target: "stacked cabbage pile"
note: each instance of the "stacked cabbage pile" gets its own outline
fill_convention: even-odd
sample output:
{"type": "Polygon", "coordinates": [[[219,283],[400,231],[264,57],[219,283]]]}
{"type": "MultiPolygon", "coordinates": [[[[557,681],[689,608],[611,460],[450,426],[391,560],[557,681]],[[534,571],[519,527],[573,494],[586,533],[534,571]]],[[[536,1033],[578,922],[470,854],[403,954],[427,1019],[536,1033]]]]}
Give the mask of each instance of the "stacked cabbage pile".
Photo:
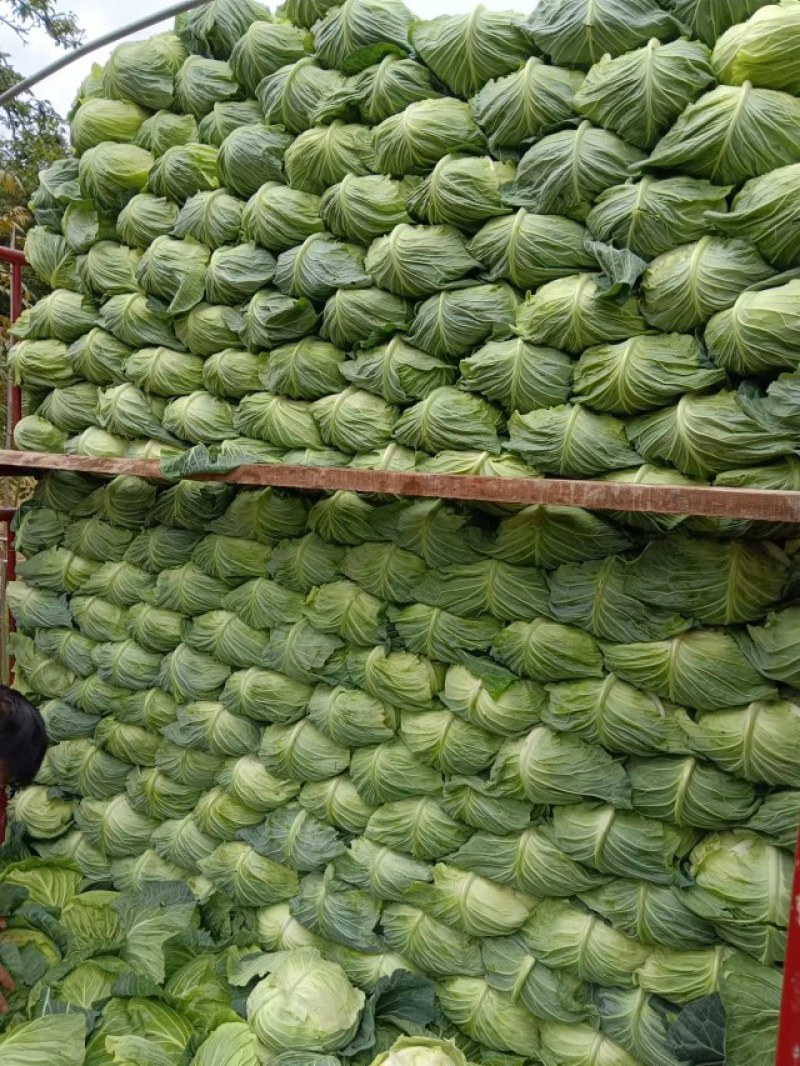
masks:
{"type": "MultiPolygon", "coordinates": [[[[771,1066],[800,802],[800,724],[796,558],[769,539],[691,536],[686,524],[646,534],[578,509],[533,507],[494,514],[463,511],[439,501],[370,500],[344,492],[318,498],[185,480],[165,489],[129,476],[105,482],[54,472],[42,479],[20,522],[18,579],[7,590],[19,628],[13,644],[19,687],[41,705],[52,744],[38,782],[14,797],[12,821],[45,863],[74,862],[113,927],[126,933],[105,976],[71,990],[69,962],[39,967],[38,986],[17,1019],[52,999],[100,1011],[100,1032],[108,1035],[122,995],[148,996],[166,976],[165,999],[194,952],[225,951],[221,969],[237,987],[272,973],[232,1008],[246,1014],[267,1063],[332,1066],[373,1048],[364,1029],[383,1016],[379,1052],[412,1024],[456,1040],[472,1063],[560,1066],[676,1066],[683,1061],[771,1066]],[[200,902],[206,931],[196,928],[192,899],[175,925],[169,907],[119,901],[176,880],[200,902]],[[305,1023],[287,1014],[280,988],[298,986],[297,967],[316,973],[302,999],[305,1023]],[[169,951],[140,963],[137,934],[169,951]],[[151,984],[118,978],[133,965],[151,984]]],[[[79,944],[86,958],[109,954],[104,924],[79,944]]],[[[115,1062],[112,1051],[87,1057],[90,1066],[115,1062]]],[[[0,884],[17,884],[13,865],[0,884]]]]}
{"type": "Polygon", "coordinates": [[[433,1020],[433,987],[422,978],[404,975],[380,981],[368,996],[351,984],[343,970],[309,946],[275,954],[261,953],[255,940],[249,950],[223,944],[209,907],[204,913],[186,887],[173,882],[130,892],[82,888],[80,872],[64,863],[26,860],[7,867],[0,883],[0,898],[11,923],[0,939],[0,955],[18,981],[9,1006],[19,1016],[0,1038],[3,1066],[30,1066],[30,1062],[62,1066],[256,1066],[282,1062],[336,1062],[325,1057],[285,1051],[276,1054],[259,1042],[258,1034],[265,1031],[273,1049],[349,1042],[351,1066],[414,1066],[413,1052],[441,1057],[424,1059],[432,1066],[466,1066],[467,1061],[451,1040],[421,1035],[408,1038],[385,1017],[405,1025],[433,1020]],[[325,1010],[310,1020],[308,1007],[325,1010]],[[399,993],[407,994],[406,1003],[397,1003],[399,993]],[[387,1046],[374,1058],[375,1045],[387,1046]]]}
{"type": "Polygon", "coordinates": [[[26,254],[54,291],[18,323],[12,366],[28,391],[29,414],[15,433],[20,448],[91,455],[165,456],[198,444],[221,450],[216,463],[281,461],[525,477],[542,474],[785,488],[799,485],[800,283],[790,273],[800,262],[796,233],[800,211],[800,3],[764,6],[759,0],[671,0],[670,11],[651,0],[543,0],[530,17],[483,10],[418,22],[400,0],[289,0],[277,17],[252,0],[217,0],[180,20],[176,32],[121,46],[83,85],[71,122],[76,156],[43,172],[26,254]]]}

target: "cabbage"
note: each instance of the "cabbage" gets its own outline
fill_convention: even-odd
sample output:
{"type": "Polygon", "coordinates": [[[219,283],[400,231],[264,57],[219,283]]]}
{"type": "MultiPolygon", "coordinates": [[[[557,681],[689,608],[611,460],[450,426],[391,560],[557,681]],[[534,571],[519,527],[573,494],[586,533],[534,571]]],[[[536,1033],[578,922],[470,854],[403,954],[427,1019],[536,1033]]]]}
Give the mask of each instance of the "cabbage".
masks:
{"type": "Polygon", "coordinates": [[[577,71],[544,63],[541,59],[532,56],[515,72],[487,81],[470,102],[477,122],[486,135],[493,150],[515,147],[538,136],[572,117],[574,96],[583,81],[583,75],[577,71]]]}
{"type": "Polygon", "coordinates": [[[554,215],[537,215],[521,209],[511,216],[493,219],[485,224],[470,242],[469,250],[487,270],[491,280],[506,279],[523,290],[584,270],[596,270],[596,259],[586,248],[587,230],[579,223],[554,215]]]}
{"type": "Polygon", "coordinates": [[[676,405],[637,417],[628,424],[626,432],[641,456],[650,462],[667,461],[688,476],[707,477],[747,463],[765,462],[793,452],[794,434],[775,423],[768,428],[748,414],[737,402],[735,393],[725,390],[709,395],[686,395],[676,405]]]}
{"type": "Polygon", "coordinates": [[[150,152],[131,144],[118,144],[111,142],[103,142],[85,152],[80,160],[79,177],[82,194],[96,202],[99,207],[111,210],[119,209],[134,195],[143,191],[156,162],[150,152]]]}
{"type": "Polygon", "coordinates": [[[231,133],[243,126],[261,123],[263,116],[259,105],[254,99],[226,101],[215,103],[213,109],[203,117],[198,126],[198,134],[201,141],[219,148],[231,133]]]}
{"type": "Polygon", "coordinates": [[[258,984],[250,995],[247,1005],[248,1018],[255,1034],[268,1050],[277,1053],[299,1049],[321,1053],[333,1051],[346,1045],[355,1034],[365,1000],[364,994],[350,985],[344,972],[337,964],[325,961],[313,948],[302,948],[290,952],[278,959],[270,975],[258,984]],[[313,1004],[314,1014],[308,1013],[313,1004]]]}
{"type": "Polygon", "coordinates": [[[34,226],[27,232],[25,240],[25,256],[37,275],[44,280],[48,287],[79,291],[81,287],[75,254],[65,238],[40,226],[34,226]]]}
{"type": "MultiPolygon", "coordinates": [[[[362,122],[372,125],[401,112],[410,104],[443,96],[435,77],[426,66],[400,54],[398,45],[398,55],[392,50],[378,63],[367,66],[338,86],[334,86],[317,108],[315,117],[321,121],[343,116],[353,108],[357,109],[362,122]]],[[[356,67],[369,60],[369,52],[364,52],[361,57],[354,57],[356,67]]]]}
{"type": "Polygon", "coordinates": [[[503,199],[507,204],[543,214],[562,214],[580,221],[586,218],[594,201],[603,191],[624,181],[635,164],[646,161],[645,154],[607,130],[598,129],[585,120],[577,127],[550,134],[535,143],[523,156],[518,166],[515,179],[503,192],[503,199]]]}
{"type": "Polygon", "coordinates": [[[172,33],[164,33],[143,41],[125,42],[115,48],[105,69],[103,84],[103,91],[113,99],[132,100],[141,106],[154,110],[169,109],[174,101],[175,77],[187,56],[186,50],[178,37],[172,33]]]}
{"type": "Polygon", "coordinates": [[[630,786],[624,770],[604,749],[563,733],[558,733],[541,724],[520,739],[506,741],[492,767],[492,782],[502,795],[509,795],[519,799],[526,798],[534,803],[561,804],[579,803],[582,797],[605,799],[621,808],[630,806],[630,786]]]}
{"type": "Polygon", "coordinates": [[[365,268],[378,286],[401,296],[419,297],[429,295],[438,289],[460,279],[475,268],[477,263],[469,254],[463,239],[454,228],[441,226],[420,227],[401,225],[396,227],[389,236],[380,238],[373,242],[366,257],[365,268]]]}
{"type": "Polygon", "coordinates": [[[746,706],[701,715],[694,721],[687,721],[684,726],[688,742],[694,751],[714,761],[723,769],[752,781],[762,781],[770,784],[797,787],[797,773],[785,755],[797,727],[798,710],[795,704],[787,700],[757,700],[746,706]],[[751,729],[748,734],[743,731],[747,725],[751,729]]]}
{"type": "MultiPolygon", "coordinates": [[[[753,245],[743,240],[704,236],[697,242],[676,247],[656,257],[646,268],[641,279],[642,311],[648,324],[656,329],[686,331],[704,325],[715,313],[729,308],[744,290],[770,277],[774,272],[753,245]]],[[[717,215],[716,224],[719,228],[727,228],[729,215],[717,215]]]]}
{"type": "Polygon", "coordinates": [[[427,65],[454,96],[468,97],[479,89],[489,80],[512,72],[525,61],[530,53],[530,42],[521,18],[508,12],[493,12],[479,6],[472,14],[442,16],[413,26],[411,40],[416,51],[427,65]]]}
{"type": "MultiPolygon", "coordinates": [[[[397,175],[422,174],[433,168],[440,158],[450,152],[475,152],[484,150],[485,140],[474,120],[466,103],[449,97],[438,99],[417,101],[408,105],[403,111],[389,117],[376,127],[373,141],[377,172],[397,175]]],[[[356,174],[364,172],[355,169],[356,174]]]]}
{"type": "Polygon", "coordinates": [[[698,392],[724,381],[724,372],[709,364],[702,346],[693,336],[678,334],[658,334],[635,337],[625,342],[589,348],[582,354],[575,368],[573,397],[595,410],[625,415],[663,406],[685,393],[698,392]]]}
{"type": "Polygon", "coordinates": [[[516,1003],[508,996],[492,988],[483,978],[461,977],[447,977],[437,984],[438,1000],[444,1015],[468,1035],[482,1044],[497,1051],[510,1052],[526,1055],[538,1052],[539,1021],[523,1005],[516,1003]]]}
{"type": "Polygon", "coordinates": [[[384,340],[392,329],[404,330],[408,328],[412,315],[411,305],[407,300],[378,288],[372,287],[367,289],[339,290],[327,300],[323,311],[320,336],[341,348],[350,348],[360,342],[368,348],[384,340]]]}
{"type": "Polygon", "coordinates": [[[362,175],[372,172],[373,152],[373,142],[372,131],[366,127],[334,121],[330,126],[314,126],[299,135],[285,150],[284,161],[286,176],[290,185],[303,192],[321,194],[329,187],[343,180],[349,174],[362,175]]]}
{"type": "Polygon", "coordinates": [[[409,28],[414,16],[401,0],[346,0],[342,5],[332,7],[314,28],[314,43],[318,60],[324,67],[341,69],[350,73],[369,65],[372,46],[379,45],[384,48],[395,45],[399,50],[409,50],[408,40],[409,28]]]}
{"type": "Polygon", "coordinates": [[[167,149],[176,145],[189,143],[198,137],[198,124],[193,116],[180,114],[167,110],[159,110],[144,121],[139,128],[134,143],[152,152],[155,157],[162,156],[167,149]]]}
{"type": "Polygon", "coordinates": [[[499,411],[485,400],[462,393],[452,388],[443,386],[430,392],[426,398],[408,409],[396,424],[394,432],[397,440],[411,447],[417,447],[433,452],[446,448],[475,448],[493,453],[499,452],[499,444],[496,432],[502,421],[499,411]]]}
{"type": "Polygon", "coordinates": [[[638,558],[630,563],[628,573],[638,597],[662,607],[677,608],[705,623],[725,625],[755,620],[762,616],[771,601],[780,597],[788,575],[788,560],[779,549],[768,543],[732,541],[716,543],[712,540],[697,542],[677,534],[650,544],[638,558]],[[744,580],[739,573],[743,565],[749,577],[744,580]]]}
{"type": "Polygon", "coordinates": [[[78,380],[68,359],[66,345],[56,340],[37,341],[25,340],[16,344],[10,349],[8,359],[10,369],[16,382],[31,387],[43,389],[50,387],[64,388],[76,385],[78,380]]]}
{"type": "Polygon", "coordinates": [[[456,1045],[452,1042],[420,1037],[400,1037],[389,1050],[382,1053],[373,1060],[371,1066],[467,1066],[467,1061],[456,1045]]]}
{"type": "Polygon", "coordinates": [[[228,64],[224,61],[209,59],[195,55],[189,55],[176,75],[175,84],[175,104],[179,110],[200,119],[211,111],[214,105],[219,102],[235,99],[241,91],[228,64]]]}
{"type": "Polygon", "coordinates": [[[130,199],[117,218],[117,235],[126,245],[144,250],[159,236],[169,236],[179,224],[179,207],[168,199],[156,197],[148,193],[141,193],[130,199]]]}
{"type": "Polygon", "coordinates": [[[767,89],[754,88],[748,83],[740,87],[722,85],[708,92],[686,108],[676,123],[656,145],[644,166],[671,170],[679,168],[694,177],[725,183],[737,184],[799,160],[793,130],[800,130],[800,104],[790,95],[767,89]]]}
{"type": "Polygon", "coordinates": [[[545,1021],[541,1028],[540,1057],[545,1066],[554,1066],[565,1061],[571,1063],[612,1062],[620,1066],[634,1066],[639,1060],[605,1035],[598,1035],[595,1029],[588,1025],[570,1025],[554,1021],[545,1021]]]}
{"type": "MultiPolygon", "coordinates": [[[[56,796],[51,798],[48,789],[42,786],[31,785],[15,794],[10,806],[10,813],[13,818],[33,840],[47,840],[61,836],[72,824],[75,811],[77,805],[76,801],[56,796]]],[[[17,653],[18,668],[27,681],[23,663],[19,662],[19,656],[17,653]]]]}
{"type": "Polygon", "coordinates": [[[246,0],[242,3],[229,0],[212,0],[200,8],[185,13],[179,16],[176,23],[176,32],[193,50],[213,55],[219,58],[227,58],[235,44],[253,22],[270,17],[268,9],[253,0],[246,0]]]}
{"type": "Polygon", "coordinates": [[[137,268],[140,261],[141,253],[112,241],[100,241],[93,246],[79,264],[78,269],[83,288],[91,293],[112,295],[136,291],[137,268]]]}
{"type": "Polygon", "coordinates": [[[752,787],[692,758],[680,759],[657,759],[635,760],[628,764],[628,772],[633,792],[632,805],[637,812],[659,820],[709,829],[724,828],[733,824],[745,822],[759,802],[752,787]]]}
{"type": "Polygon", "coordinates": [[[342,243],[332,239],[326,233],[314,233],[299,246],[283,253],[278,259],[275,275],[275,286],[285,295],[304,298],[321,304],[339,288],[364,287],[370,285],[370,279],[363,266],[363,251],[356,246],[342,243]]]}
{"type": "Polygon", "coordinates": [[[740,954],[734,954],[723,961],[719,982],[720,995],[725,1009],[734,1020],[727,1026],[725,1038],[726,1057],[734,1066],[749,1061],[765,1066],[776,1052],[781,990],[781,972],[774,967],[762,965],[740,954]]]}
{"type": "Polygon", "coordinates": [[[97,412],[97,420],[104,429],[123,438],[133,439],[140,431],[155,439],[159,438],[168,442],[173,439],[168,428],[162,424],[164,413],[163,401],[149,396],[132,384],[126,384],[103,390],[98,399],[97,412]]]}
{"type": "Polygon", "coordinates": [[[712,216],[713,223],[724,233],[753,241],[763,256],[777,268],[788,268],[797,264],[797,252],[787,239],[787,230],[793,223],[795,216],[793,191],[800,179],[800,169],[797,165],[781,166],[767,174],[747,182],[734,198],[729,214],[722,218],[717,215],[712,216]]]}
{"type": "Polygon", "coordinates": [[[326,226],[338,237],[367,244],[376,238],[392,231],[396,225],[412,221],[406,210],[406,188],[404,183],[379,175],[348,175],[343,181],[330,187],[323,195],[319,209],[326,226]]]}
{"type": "Polygon", "coordinates": [[[414,604],[400,610],[394,608],[391,617],[403,645],[410,651],[447,663],[458,661],[462,658],[464,651],[487,650],[498,631],[501,623],[487,614],[476,618],[463,618],[441,609],[420,604],[414,604]]]}
{"type": "MultiPolygon", "coordinates": [[[[61,220],[61,228],[70,251],[77,253],[89,253],[96,242],[116,237],[115,221],[111,213],[98,210],[91,200],[76,199],[66,209],[61,220]]],[[[85,286],[85,259],[81,258],[75,261],[79,280],[85,286]]]]}
{"type": "Polygon", "coordinates": [[[209,357],[203,362],[200,383],[211,394],[225,398],[241,398],[251,392],[258,391],[262,386],[261,375],[267,363],[264,357],[236,349],[226,349],[209,357]]]}
{"type": "Polygon", "coordinates": [[[148,191],[158,196],[167,198],[183,204],[197,193],[217,189],[220,185],[218,170],[218,162],[219,150],[210,146],[194,143],[171,147],[157,160],[151,170],[148,185],[148,191]]]}
{"type": "Polygon", "coordinates": [[[696,99],[714,80],[708,48],[698,42],[682,39],[662,45],[657,38],[652,38],[645,46],[616,57],[603,56],[591,69],[573,99],[574,109],[600,126],[610,129],[628,142],[644,149],[651,148],[681,114],[685,107],[696,99]]]}
{"type": "Polygon", "coordinates": [[[725,214],[729,187],[714,185],[707,181],[684,177],[657,179],[646,174],[641,180],[611,187],[600,193],[587,219],[587,226],[597,239],[605,242],[616,241],[647,260],[705,236],[712,227],[706,212],[716,212],[715,218],[725,214]]]}
{"type": "Polygon", "coordinates": [[[382,926],[386,941],[393,948],[429,974],[446,976],[452,974],[458,974],[480,976],[483,972],[479,941],[457,928],[436,920],[418,908],[400,903],[383,907],[382,926]]]}
{"type": "Polygon", "coordinates": [[[288,22],[259,21],[252,23],[244,34],[237,39],[230,56],[230,64],[237,81],[253,95],[262,80],[280,69],[301,59],[312,50],[313,39],[308,32],[288,22]]]}
{"type": "Polygon", "coordinates": [[[586,348],[597,344],[626,339],[646,332],[646,325],[639,313],[636,301],[631,297],[619,302],[609,298],[599,284],[601,275],[579,274],[558,279],[544,285],[518,306],[515,332],[524,339],[535,344],[550,344],[577,355],[586,348]]]}
{"type": "Polygon", "coordinates": [[[0,1036],[0,1046],[6,1066],[20,1066],[31,1061],[31,1057],[40,1057],[43,1062],[54,1055],[67,1066],[81,1066],[85,1058],[84,1041],[85,1024],[82,1013],[78,1012],[47,1015],[22,1023],[0,1036]]]}
{"type": "MultiPolygon", "coordinates": [[[[99,325],[122,344],[135,348],[161,345],[180,350],[180,342],[173,331],[165,306],[160,301],[149,299],[139,292],[125,295],[114,296],[105,302],[100,310],[99,325]]],[[[98,346],[101,338],[97,336],[98,346]]]]}
{"type": "Polygon", "coordinates": [[[535,409],[523,415],[515,412],[509,420],[509,449],[519,454],[534,468],[546,472],[578,477],[596,474],[609,469],[630,467],[638,462],[638,456],[627,440],[623,423],[609,414],[598,414],[579,404],[567,404],[556,407],[535,409]]]}
{"type": "Polygon", "coordinates": [[[606,645],[603,650],[607,667],[620,677],[642,689],[677,703],[704,711],[722,709],[742,700],[770,699],[775,690],[761,675],[770,672],[762,667],[758,672],[748,662],[750,656],[747,644],[740,650],[738,637],[720,630],[693,629],[667,640],[645,643],[606,645]]]}
{"type": "Polygon", "coordinates": [[[485,979],[490,987],[510,994],[538,1018],[577,1022],[591,1017],[591,1007],[584,1003],[585,987],[579,980],[563,970],[550,969],[533,958],[522,936],[485,940],[482,952],[487,971],[485,979]]]}
{"type": "Polygon", "coordinates": [[[203,362],[199,357],[165,348],[143,348],[131,354],[124,364],[126,376],[141,389],[156,396],[169,397],[188,395],[201,387],[203,383],[203,362]]]}
{"type": "Polygon", "coordinates": [[[317,819],[298,803],[288,803],[267,814],[262,826],[245,834],[247,840],[263,856],[267,856],[281,865],[275,872],[276,877],[283,873],[283,899],[298,895],[299,885],[297,878],[287,874],[286,868],[303,873],[322,870],[329,861],[334,859],[344,851],[344,845],[338,833],[330,826],[317,819]]]}
{"type": "Polygon", "coordinates": [[[220,181],[229,191],[245,198],[254,195],[265,181],[282,181],[283,160],[293,141],[292,137],[280,128],[258,124],[243,126],[229,134],[219,149],[218,164],[220,181]]]}
{"type": "Polygon", "coordinates": [[[580,67],[588,67],[600,60],[606,52],[615,57],[642,45],[652,38],[660,40],[677,36],[681,26],[673,17],[658,7],[654,0],[635,0],[624,5],[615,0],[603,0],[597,6],[587,0],[570,0],[565,4],[552,0],[544,0],[529,19],[527,25],[534,42],[553,62],[580,67]]]}
{"type": "Polygon", "coordinates": [[[747,81],[759,87],[782,90],[796,95],[800,86],[793,47],[797,40],[799,11],[793,3],[783,3],[760,8],[752,17],[733,26],[718,38],[712,57],[714,68],[719,80],[731,84],[741,84],[747,81]]]}
{"type": "Polygon", "coordinates": [[[222,844],[198,864],[200,870],[218,889],[231,895],[235,902],[241,906],[263,906],[289,898],[297,892],[299,885],[297,877],[284,867],[242,843],[231,842],[222,844]]]}
{"type": "Polygon", "coordinates": [[[464,869],[477,873],[536,896],[560,896],[587,891],[605,883],[606,878],[574,862],[552,842],[541,828],[532,827],[522,832],[505,837],[478,832],[450,858],[464,869]]]}
{"type": "MultiPolygon", "coordinates": [[[[316,120],[318,110],[323,107],[328,97],[344,85],[344,77],[337,70],[324,70],[312,57],[304,57],[285,65],[265,77],[257,87],[256,94],[267,122],[282,125],[291,133],[302,135],[316,120]]],[[[310,25],[317,19],[312,17],[310,25]]],[[[320,0],[311,0],[314,4],[320,0]]]]}
{"type": "Polygon", "coordinates": [[[65,211],[69,208],[70,202],[80,198],[80,189],[78,181],[79,167],[78,160],[72,157],[54,161],[50,166],[39,171],[39,186],[30,198],[29,207],[38,225],[47,226],[56,230],[60,228],[65,211]]]}
{"type": "Polygon", "coordinates": [[[147,111],[130,101],[96,98],[84,102],[73,115],[70,121],[70,132],[72,145],[78,155],[104,142],[113,141],[120,143],[136,142],[140,128],[148,116],[147,111]]]}
{"type": "Polygon", "coordinates": [[[794,337],[797,328],[794,313],[800,283],[791,280],[785,285],[774,288],[759,288],[741,293],[731,308],[719,312],[711,318],[705,329],[704,338],[711,359],[722,368],[738,375],[757,375],[776,370],[796,368],[795,356],[796,344],[794,337]]]}
{"type": "MultiPolygon", "coordinates": [[[[259,351],[275,347],[298,340],[313,331],[319,320],[319,316],[311,303],[305,298],[291,298],[274,289],[267,288],[256,292],[244,310],[241,319],[237,319],[227,307],[210,308],[209,314],[221,317],[225,335],[233,332],[228,323],[238,331],[240,338],[250,350],[259,351]]],[[[232,340],[215,349],[219,351],[236,343],[237,338],[234,333],[232,340]]],[[[214,351],[200,354],[215,354],[214,351]]]]}
{"type": "Polygon", "coordinates": [[[203,299],[205,288],[205,278],[210,256],[209,250],[202,245],[184,241],[177,241],[165,236],[156,238],[139,263],[137,277],[140,286],[148,294],[170,302],[168,309],[170,314],[180,314],[188,311],[203,299]]]}
{"type": "Polygon", "coordinates": [[[710,923],[696,914],[687,905],[687,894],[678,888],[631,880],[617,879],[606,884],[580,893],[580,900],[593,911],[610,921],[614,927],[649,944],[685,949],[705,946],[715,941],[715,933],[710,923]]]}
{"type": "Polygon", "coordinates": [[[502,736],[512,736],[528,729],[539,720],[545,701],[544,693],[534,682],[518,680],[484,660],[474,660],[467,666],[453,665],[447,672],[444,689],[440,697],[449,709],[469,722],[502,736]]]}
{"type": "Polygon", "coordinates": [[[441,292],[429,298],[418,306],[414,324],[409,334],[409,343],[433,356],[453,359],[467,354],[478,345],[494,336],[506,335],[510,332],[519,300],[513,289],[503,284],[469,286],[465,288],[441,292]]]}
{"type": "Polygon", "coordinates": [[[57,289],[23,312],[10,329],[11,337],[20,340],[59,340],[69,344],[76,342],[85,333],[97,324],[97,305],[91,298],[67,290],[57,289]]]}

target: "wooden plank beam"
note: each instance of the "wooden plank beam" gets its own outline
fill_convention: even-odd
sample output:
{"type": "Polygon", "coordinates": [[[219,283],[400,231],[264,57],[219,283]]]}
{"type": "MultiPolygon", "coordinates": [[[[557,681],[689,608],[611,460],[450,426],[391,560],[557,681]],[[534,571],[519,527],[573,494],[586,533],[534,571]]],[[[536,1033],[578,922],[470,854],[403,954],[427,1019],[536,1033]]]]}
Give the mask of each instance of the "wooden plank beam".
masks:
{"type": "MultiPolygon", "coordinates": [[[[540,504],[580,507],[588,509],[680,514],[775,522],[800,522],[800,492],[684,486],[670,486],[542,478],[505,478],[378,471],[345,468],[263,464],[243,465],[228,473],[196,475],[198,480],[223,481],[243,486],[272,486],[314,491],[350,490],[361,493],[376,493],[415,497],[436,497],[467,501],[481,501],[523,505],[540,504]]],[[[105,476],[127,475],[164,481],[157,460],[115,459],[0,450],[0,476],[37,476],[53,470],[105,476]]]]}

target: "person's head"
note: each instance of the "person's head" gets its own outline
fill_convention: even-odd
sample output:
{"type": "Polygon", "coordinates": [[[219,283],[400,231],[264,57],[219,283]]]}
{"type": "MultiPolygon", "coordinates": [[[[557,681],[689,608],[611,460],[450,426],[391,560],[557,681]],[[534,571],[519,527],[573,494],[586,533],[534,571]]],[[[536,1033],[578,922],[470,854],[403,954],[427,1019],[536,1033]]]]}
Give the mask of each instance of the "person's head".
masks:
{"type": "Polygon", "coordinates": [[[14,689],[0,685],[0,788],[8,786],[23,786],[31,783],[36,776],[46,753],[47,739],[44,721],[37,709],[14,689]]]}

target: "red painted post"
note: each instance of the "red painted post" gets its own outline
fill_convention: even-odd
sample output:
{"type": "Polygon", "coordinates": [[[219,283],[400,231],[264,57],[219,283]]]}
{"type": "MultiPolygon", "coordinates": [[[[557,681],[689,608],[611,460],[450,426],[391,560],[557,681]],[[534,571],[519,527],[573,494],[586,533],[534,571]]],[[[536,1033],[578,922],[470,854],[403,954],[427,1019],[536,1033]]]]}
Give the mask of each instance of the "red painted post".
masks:
{"type": "Polygon", "coordinates": [[[784,976],[780,1014],[776,1062],[776,1066],[797,1066],[800,1062],[800,836],[799,834],[795,857],[794,877],[788,926],[787,946],[784,964],[784,976]]]}

